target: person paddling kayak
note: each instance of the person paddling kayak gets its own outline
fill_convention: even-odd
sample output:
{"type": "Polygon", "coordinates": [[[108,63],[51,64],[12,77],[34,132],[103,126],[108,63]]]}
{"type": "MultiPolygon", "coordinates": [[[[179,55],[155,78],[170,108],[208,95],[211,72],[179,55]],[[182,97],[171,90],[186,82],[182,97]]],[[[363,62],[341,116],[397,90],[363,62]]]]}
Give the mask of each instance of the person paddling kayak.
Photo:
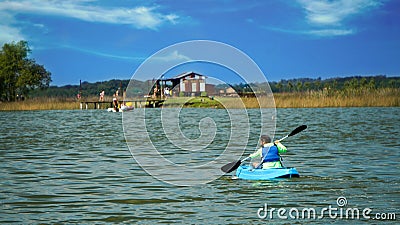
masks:
{"type": "Polygon", "coordinates": [[[261,148],[260,148],[255,152],[254,153],[249,155],[250,159],[256,158],[261,160],[253,163],[253,168],[279,168],[283,167],[283,166],[280,160],[280,156],[279,154],[285,153],[288,149],[282,144],[278,141],[273,142],[272,144],[271,139],[268,135],[262,135],[260,139],[261,148]]]}

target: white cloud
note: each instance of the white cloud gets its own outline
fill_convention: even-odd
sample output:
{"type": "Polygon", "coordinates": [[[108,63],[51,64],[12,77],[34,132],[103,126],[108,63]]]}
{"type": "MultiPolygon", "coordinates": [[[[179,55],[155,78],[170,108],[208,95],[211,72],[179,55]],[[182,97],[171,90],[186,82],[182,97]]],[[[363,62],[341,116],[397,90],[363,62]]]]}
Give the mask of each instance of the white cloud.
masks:
{"type": "Polygon", "coordinates": [[[21,31],[17,28],[12,27],[5,25],[1,25],[0,23],[0,31],[1,29],[0,36],[0,44],[1,46],[6,43],[13,41],[25,40],[25,37],[23,36],[21,31]]]}
{"type": "Polygon", "coordinates": [[[81,52],[93,55],[107,58],[123,60],[132,61],[142,61],[146,59],[145,57],[138,57],[123,55],[110,54],[110,53],[103,52],[96,50],[92,50],[92,49],[76,47],[68,45],[62,45],[58,47],[60,47],[63,48],[81,52]]]}
{"type": "Polygon", "coordinates": [[[325,26],[340,26],[344,20],[351,16],[362,13],[371,8],[381,5],[380,1],[376,0],[338,0],[334,1],[322,0],[297,0],[305,10],[307,19],[311,24],[325,26]]]}
{"type": "Polygon", "coordinates": [[[160,61],[169,62],[173,61],[182,62],[190,61],[191,60],[190,57],[184,55],[179,53],[176,49],[175,51],[169,53],[161,56],[157,56],[149,59],[154,59],[160,61]]]}
{"type": "MultiPolygon", "coordinates": [[[[177,15],[173,14],[166,14],[157,12],[158,7],[135,6],[137,7],[117,7],[111,8],[98,5],[96,0],[53,0],[49,1],[39,0],[25,0],[15,1],[0,1],[0,44],[2,45],[7,42],[23,40],[27,40],[22,28],[27,26],[26,22],[18,20],[16,16],[23,14],[30,14],[44,16],[49,16],[73,18],[84,21],[91,22],[95,22],[113,24],[120,24],[129,25],[138,29],[149,29],[156,30],[161,26],[165,24],[177,24],[181,18],[177,15]]],[[[37,23],[29,25],[41,30],[45,34],[49,32],[44,24],[37,23]]]]}
{"type": "Polygon", "coordinates": [[[286,29],[274,27],[269,27],[265,26],[262,28],[269,30],[279,32],[287,33],[291,34],[310,35],[318,37],[327,37],[342,36],[354,34],[356,31],[353,29],[318,29],[306,30],[286,29]]]}
{"type": "MultiPolygon", "coordinates": [[[[300,6],[301,10],[304,10],[305,14],[304,19],[307,23],[296,23],[296,25],[290,25],[285,27],[273,26],[259,26],[262,28],[272,31],[298,35],[305,35],[320,38],[346,36],[356,34],[359,29],[349,26],[348,20],[358,15],[367,13],[367,12],[380,6],[384,3],[384,0],[297,0],[296,7],[300,6]]],[[[251,19],[246,21],[250,23],[256,23],[251,19]]]]}
{"type": "Polygon", "coordinates": [[[5,43],[7,43],[13,41],[25,40],[25,38],[20,28],[13,26],[16,22],[14,18],[11,14],[5,12],[0,14],[0,42],[1,46],[5,43]]]}
{"type": "Polygon", "coordinates": [[[156,29],[163,24],[168,22],[173,24],[177,23],[179,16],[174,14],[165,14],[156,12],[157,7],[149,7],[141,6],[130,8],[123,7],[115,8],[106,8],[93,4],[94,1],[79,1],[55,0],[51,1],[33,0],[23,0],[21,1],[6,1],[0,2],[0,12],[6,12],[15,14],[24,13],[68,17],[90,22],[97,22],[115,24],[124,24],[131,25],[136,28],[143,29],[156,29]]]}
{"type": "Polygon", "coordinates": [[[323,37],[340,36],[350,35],[356,32],[352,29],[322,29],[318,30],[313,30],[307,31],[304,33],[309,34],[316,36],[323,37]]]}
{"type": "Polygon", "coordinates": [[[345,24],[346,20],[354,16],[365,12],[382,4],[379,0],[332,0],[334,1],[326,0],[297,0],[298,2],[305,11],[306,16],[306,20],[312,27],[308,30],[301,33],[320,37],[338,36],[342,36],[349,35],[356,33],[356,30],[348,28],[345,24]]]}

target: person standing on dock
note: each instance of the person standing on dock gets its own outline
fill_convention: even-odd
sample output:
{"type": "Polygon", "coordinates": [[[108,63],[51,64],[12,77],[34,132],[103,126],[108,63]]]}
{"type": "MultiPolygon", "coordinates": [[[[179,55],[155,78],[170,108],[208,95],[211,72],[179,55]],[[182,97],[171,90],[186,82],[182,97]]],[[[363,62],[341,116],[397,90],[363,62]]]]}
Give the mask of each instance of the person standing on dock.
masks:
{"type": "Polygon", "coordinates": [[[169,97],[169,94],[170,92],[168,87],[165,87],[164,90],[164,95],[165,97],[169,97]]]}
{"type": "Polygon", "coordinates": [[[156,84],[153,90],[153,98],[156,98],[157,97],[158,87],[156,84]]]}
{"type": "Polygon", "coordinates": [[[113,96],[113,106],[115,111],[118,112],[119,111],[118,102],[117,96],[115,93],[113,96]]]}
{"type": "Polygon", "coordinates": [[[102,101],[103,103],[104,99],[105,92],[103,89],[100,93],[100,96],[99,101],[102,101]]]}

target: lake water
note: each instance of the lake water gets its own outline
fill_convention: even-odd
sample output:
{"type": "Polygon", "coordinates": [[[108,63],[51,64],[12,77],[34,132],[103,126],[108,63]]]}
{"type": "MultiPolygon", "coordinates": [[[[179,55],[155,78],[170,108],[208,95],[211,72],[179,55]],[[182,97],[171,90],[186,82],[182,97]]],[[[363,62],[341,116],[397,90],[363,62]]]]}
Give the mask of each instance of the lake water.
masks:
{"type": "MultiPolygon", "coordinates": [[[[147,224],[159,223],[206,224],[266,224],[271,222],[281,224],[326,223],[378,223],[371,219],[345,219],[345,213],[339,214],[349,208],[363,210],[370,207],[369,217],[375,217],[378,212],[387,217],[396,214],[396,220],[384,220],[385,223],[397,224],[400,216],[400,108],[324,108],[320,109],[277,109],[276,138],[283,137],[298,125],[307,124],[308,129],[283,141],[289,152],[283,156],[285,166],[295,166],[300,174],[300,178],[269,181],[249,181],[233,179],[231,173],[205,184],[190,186],[179,186],[153,178],[134,161],[127,144],[145,152],[153,149],[139,143],[132,134],[125,139],[121,113],[110,113],[102,110],[62,111],[0,112],[0,223],[84,223],[113,223],[117,222],[147,224]],[[313,219],[289,218],[305,208],[314,208],[320,218],[313,219]],[[269,211],[267,218],[261,218],[266,204],[269,211]],[[331,215],[323,208],[338,208],[331,215]],[[338,206],[338,198],[342,201],[347,200],[347,205],[338,206]],[[282,214],[278,217],[279,208],[282,214]]],[[[178,164],[200,165],[217,157],[229,145],[225,142],[233,136],[228,133],[232,129],[241,129],[241,124],[245,127],[246,119],[235,128],[221,118],[227,117],[225,110],[193,109],[185,111],[179,121],[181,129],[189,142],[173,149],[174,143],[168,143],[157,133],[159,109],[151,109],[146,112],[155,118],[148,124],[149,136],[164,157],[178,164]],[[202,152],[178,150],[191,147],[190,140],[207,142],[210,149],[202,152]],[[203,126],[197,125],[192,129],[191,117],[196,125],[206,115],[214,120],[202,120],[203,126]],[[200,132],[207,131],[207,126],[215,131],[200,138],[200,132]],[[214,135],[208,144],[209,135],[214,135]]],[[[251,153],[257,145],[257,135],[251,136],[244,155],[251,153]]],[[[243,140],[235,138],[229,146],[241,148],[243,140]]],[[[251,134],[257,134],[260,128],[259,123],[251,124],[251,134]]],[[[124,115],[139,113],[139,109],[124,115]]],[[[229,162],[220,163],[219,167],[229,162]]]]}

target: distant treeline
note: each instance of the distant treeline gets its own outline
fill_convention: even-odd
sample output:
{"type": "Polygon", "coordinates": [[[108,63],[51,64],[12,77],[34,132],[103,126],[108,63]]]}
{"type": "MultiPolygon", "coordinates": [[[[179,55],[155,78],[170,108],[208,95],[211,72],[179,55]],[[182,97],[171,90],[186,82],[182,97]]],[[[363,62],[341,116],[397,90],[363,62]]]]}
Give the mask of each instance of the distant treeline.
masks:
{"type": "MultiPolygon", "coordinates": [[[[67,98],[76,97],[79,93],[83,96],[98,96],[100,92],[104,90],[107,95],[113,95],[110,93],[114,93],[118,90],[122,88],[126,88],[130,80],[120,80],[114,79],[112,80],[93,83],[90,83],[86,81],[82,82],[81,85],[68,85],[57,87],[59,86],[51,86],[45,89],[35,90],[30,93],[30,97],[56,97],[67,98]]],[[[142,82],[138,82],[138,88],[141,89],[142,82]]]]}
{"type": "MultiPolygon", "coordinates": [[[[377,76],[357,76],[340,78],[320,79],[304,78],[284,80],[277,82],[269,82],[269,84],[273,93],[285,93],[319,91],[350,93],[387,88],[396,89],[400,89],[400,77],[388,77],[384,75],[379,75],[377,76]]],[[[58,97],[67,98],[76,97],[79,93],[84,97],[98,96],[101,91],[104,90],[106,94],[110,96],[118,90],[125,90],[131,80],[117,80],[112,80],[93,83],[84,82],[80,85],[53,86],[43,89],[34,90],[30,93],[30,97],[58,97]]],[[[231,87],[238,93],[244,93],[255,92],[263,94],[267,92],[266,85],[265,83],[253,83],[249,84],[230,84],[232,85],[220,84],[215,86],[216,93],[208,93],[206,94],[213,95],[220,93],[219,91],[231,87]]],[[[146,95],[151,88],[152,81],[143,81],[133,80],[131,84],[134,93],[146,95]]]]}
{"type": "Polygon", "coordinates": [[[323,80],[320,78],[314,79],[306,78],[286,80],[282,80],[278,82],[269,82],[272,92],[276,93],[295,92],[319,91],[326,90],[340,91],[345,90],[368,89],[396,88],[400,88],[400,77],[387,77],[384,75],[380,75],[376,76],[357,76],[341,78],[332,78],[323,80]]]}

